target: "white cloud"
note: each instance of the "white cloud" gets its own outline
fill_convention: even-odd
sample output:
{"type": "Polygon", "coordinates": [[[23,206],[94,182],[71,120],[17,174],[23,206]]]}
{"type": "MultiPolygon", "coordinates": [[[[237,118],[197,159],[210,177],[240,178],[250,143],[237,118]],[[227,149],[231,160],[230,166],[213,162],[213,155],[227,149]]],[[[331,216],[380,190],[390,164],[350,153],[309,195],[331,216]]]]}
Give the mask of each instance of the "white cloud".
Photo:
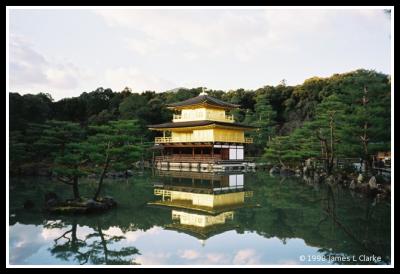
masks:
{"type": "MultiPolygon", "coordinates": [[[[151,50],[159,49],[160,50],[176,45],[190,48],[190,50],[181,52],[185,59],[192,60],[200,55],[204,57],[210,57],[231,55],[240,59],[245,53],[241,52],[251,49],[253,45],[258,48],[261,40],[259,38],[266,30],[265,18],[261,12],[247,11],[211,11],[205,12],[201,10],[99,10],[94,11],[103,18],[111,27],[122,27],[132,29],[143,35],[140,42],[133,39],[129,39],[130,48],[142,54],[146,54],[151,50]]],[[[263,46],[268,46],[263,40],[263,46]]]]}
{"type": "Polygon", "coordinates": [[[142,55],[146,55],[152,53],[154,54],[159,48],[159,45],[155,39],[143,38],[144,39],[134,38],[125,38],[128,48],[142,55]]]}
{"type": "Polygon", "coordinates": [[[295,51],[302,39],[316,39],[320,36],[329,35],[333,28],[344,27],[337,24],[340,16],[357,18],[361,20],[365,18],[383,17],[381,10],[320,10],[316,9],[304,10],[295,9],[225,10],[142,10],[96,10],[95,13],[99,15],[112,27],[121,27],[133,30],[144,36],[139,40],[130,39],[130,48],[142,54],[146,54],[150,52],[161,52],[172,45],[178,44],[182,47],[186,47],[190,49],[180,53],[186,60],[191,61],[196,57],[209,58],[225,56],[236,59],[241,62],[248,62],[269,51],[290,52],[295,51]]]}
{"type": "Polygon", "coordinates": [[[90,91],[100,86],[118,91],[129,85],[135,91],[151,90],[162,91],[179,87],[206,86],[210,88],[226,90],[239,88],[254,89],[266,84],[275,84],[284,77],[290,85],[297,84],[314,75],[325,76],[358,68],[373,68],[386,73],[390,67],[390,21],[383,11],[374,9],[334,10],[296,9],[289,10],[264,9],[250,10],[228,9],[163,9],[145,10],[135,9],[83,10],[74,18],[82,27],[61,38],[57,34],[67,23],[60,18],[49,27],[42,22],[49,11],[33,13],[18,11],[14,12],[10,32],[10,91],[25,93],[49,92],[56,99],[78,95],[84,91],[90,91]],[[96,46],[94,49],[91,35],[96,35],[96,46]],[[93,13],[105,24],[99,24],[93,17],[93,13]],[[80,44],[71,44],[70,41],[80,41],[80,44]],[[17,35],[22,34],[30,40],[24,39],[17,35]],[[67,60],[74,60],[73,64],[67,60]]]}
{"type": "Polygon", "coordinates": [[[78,89],[82,83],[93,77],[92,73],[88,70],[81,69],[70,62],[57,60],[46,57],[34,49],[34,45],[23,37],[18,35],[10,35],[10,61],[9,65],[10,71],[10,77],[9,82],[11,91],[16,92],[21,90],[24,92],[47,92],[51,91],[55,98],[60,96],[64,97],[70,91],[78,89]]]}
{"type": "Polygon", "coordinates": [[[134,67],[120,67],[115,69],[106,69],[105,74],[105,86],[111,87],[114,91],[115,90],[119,91],[126,87],[130,87],[134,91],[141,91],[148,90],[163,91],[177,87],[176,84],[155,75],[147,72],[143,72],[138,69],[134,67]]]}

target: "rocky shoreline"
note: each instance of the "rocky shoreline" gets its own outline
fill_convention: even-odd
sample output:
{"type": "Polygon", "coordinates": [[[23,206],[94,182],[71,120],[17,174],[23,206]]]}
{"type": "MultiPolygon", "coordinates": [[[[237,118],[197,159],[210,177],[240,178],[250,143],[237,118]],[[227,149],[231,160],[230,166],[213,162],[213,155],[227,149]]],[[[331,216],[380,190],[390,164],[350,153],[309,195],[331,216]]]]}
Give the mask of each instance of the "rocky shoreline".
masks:
{"type": "Polygon", "coordinates": [[[268,170],[271,176],[294,176],[302,178],[302,180],[309,184],[320,184],[325,183],[329,185],[341,185],[342,187],[350,189],[351,191],[358,192],[370,197],[375,197],[380,200],[382,200],[390,198],[391,188],[390,179],[385,178],[384,176],[376,175],[368,175],[361,173],[352,172],[348,173],[340,170],[336,171],[329,175],[325,172],[321,170],[316,170],[309,166],[304,166],[303,169],[292,169],[284,167],[274,166],[268,170]]]}
{"type": "Polygon", "coordinates": [[[96,200],[83,198],[79,200],[69,200],[63,201],[58,197],[56,193],[52,192],[48,192],[45,196],[45,204],[44,208],[47,212],[51,213],[62,214],[80,214],[95,213],[104,212],[113,208],[117,207],[117,202],[113,198],[108,196],[100,198],[96,200]]]}

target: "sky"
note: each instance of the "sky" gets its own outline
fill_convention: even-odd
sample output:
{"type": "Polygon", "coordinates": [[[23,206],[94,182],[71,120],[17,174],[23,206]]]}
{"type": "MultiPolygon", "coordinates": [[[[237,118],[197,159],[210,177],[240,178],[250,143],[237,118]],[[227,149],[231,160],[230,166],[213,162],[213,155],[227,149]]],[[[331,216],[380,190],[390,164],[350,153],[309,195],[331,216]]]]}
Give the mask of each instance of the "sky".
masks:
{"type": "Polygon", "coordinates": [[[299,84],[314,76],[324,77],[361,68],[391,74],[391,18],[380,9],[272,9],[266,8],[254,9],[112,9],[9,9],[9,50],[9,92],[17,92],[21,94],[45,92],[50,94],[56,101],[62,98],[79,96],[83,92],[90,92],[99,87],[120,91],[129,86],[134,93],[149,90],[160,92],[180,87],[192,88],[203,87],[228,91],[232,89],[255,89],[268,85],[277,85],[284,78],[289,86],[299,84]]]}

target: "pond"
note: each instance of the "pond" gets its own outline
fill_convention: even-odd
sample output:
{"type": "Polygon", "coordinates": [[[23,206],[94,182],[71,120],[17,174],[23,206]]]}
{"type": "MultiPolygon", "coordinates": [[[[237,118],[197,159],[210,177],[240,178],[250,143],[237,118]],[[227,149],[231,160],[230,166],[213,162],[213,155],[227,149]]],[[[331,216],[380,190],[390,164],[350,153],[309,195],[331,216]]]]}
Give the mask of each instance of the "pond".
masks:
{"type": "MultiPolygon", "coordinates": [[[[297,178],[271,177],[267,172],[259,172],[240,174],[224,174],[160,171],[142,171],[127,179],[107,179],[102,194],[114,197],[119,204],[117,208],[105,213],[82,216],[69,216],[51,215],[43,211],[44,194],[52,190],[64,198],[70,197],[71,191],[67,186],[49,178],[39,177],[10,178],[10,191],[9,248],[10,264],[27,265],[106,264],[181,265],[219,265],[334,264],[390,264],[391,236],[390,201],[377,202],[337,186],[309,185],[297,178]],[[29,199],[36,205],[30,209],[24,209],[23,205],[29,199]]],[[[81,179],[81,193],[89,197],[93,195],[96,182],[90,179],[81,179]]]]}

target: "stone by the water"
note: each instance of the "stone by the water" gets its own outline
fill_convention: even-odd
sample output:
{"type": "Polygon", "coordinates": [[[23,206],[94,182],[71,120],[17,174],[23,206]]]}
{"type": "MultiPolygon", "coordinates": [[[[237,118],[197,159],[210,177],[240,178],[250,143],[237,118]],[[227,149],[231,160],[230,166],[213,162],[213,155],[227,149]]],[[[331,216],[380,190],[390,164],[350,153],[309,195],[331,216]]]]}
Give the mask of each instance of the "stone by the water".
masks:
{"type": "Polygon", "coordinates": [[[109,209],[116,207],[117,205],[116,201],[110,197],[103,197],[105,198],[100,198],[96,201],[92,199],[84,200],[77,201],[71,200],[64,202],[59,202],[50,206],[46,206],[46,208],[49,212],[63,214],[81,214],[90,213],[103,212],[109,209]]]}
{"type": "Polygon", "coordinates": [[[356,189],[356,185],[355,180],[352,180],[349,186],[349,188],[353,190],[356,189]]]}
{"type": "Polygon", "coordinates": [[[378,187],[376,182],[376,178],[373,176],[372,176],[369,181],[368,184],[370,189],[377,189],[378,187]]]}
{"type": "Polygon", "coordinates": [[[362,183],[364,179],[363,175],[361,174],[359,174],[358,178],[357,176],[357,181],[358,183],[362,183]]]}
{"type": "Polygon", "coordinates": [[[269,172],[271,175],[280,173],[280,169],[277,167],[276,166],[272,167],[269,171],[269,172]]]}

